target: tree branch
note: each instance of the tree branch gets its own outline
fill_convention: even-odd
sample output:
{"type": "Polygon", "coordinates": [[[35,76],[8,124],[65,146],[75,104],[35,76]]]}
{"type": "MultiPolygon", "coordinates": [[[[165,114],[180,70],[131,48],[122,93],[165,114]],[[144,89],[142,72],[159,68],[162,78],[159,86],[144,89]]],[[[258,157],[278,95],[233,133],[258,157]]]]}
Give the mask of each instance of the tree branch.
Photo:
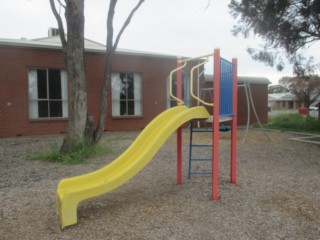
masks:
{"type": "MultiPolygon", "coordinates": [[[[60,37],[61,41],[64,51],[65,51],[67,45],[67,41],[65,36],[63,23],[61,17],[57,11],[54,1],[55,0],[50,0],[50,3],[52,11],[57,21],[59,29],[60,29],[60,37]]],[[[60,1],[61,0],[58,0],[59,4],[60,4],[64,7],[66,6],[62,5],[60,1]]]]}
{"type": "Polygon", "coordinates": [[[61,0],[58,0],[58,1],[61,7],[62,6],[63,8],[67,8],[65,7],[67,6],[62,4],[61,0]]]}
{"type": "Polygon", "coordinates": [[[107,53],[112,51],[113,45],[113,20],[115,11],[115,7],[117,3],[117,0],[111,0],[109,5],[109,9],[107,17],[107,34],[106,47],[107,53]]]}
{"type": "Polygon", "coordinates": [[[145,0],[139,0],[139,1],[135,7],[134,7],[126,20],[123,25],[116,38],[115,42],[113,46],[114,50],[116,49],[122,34],[129,24],[134,14],[139,8],[145,0]]]}

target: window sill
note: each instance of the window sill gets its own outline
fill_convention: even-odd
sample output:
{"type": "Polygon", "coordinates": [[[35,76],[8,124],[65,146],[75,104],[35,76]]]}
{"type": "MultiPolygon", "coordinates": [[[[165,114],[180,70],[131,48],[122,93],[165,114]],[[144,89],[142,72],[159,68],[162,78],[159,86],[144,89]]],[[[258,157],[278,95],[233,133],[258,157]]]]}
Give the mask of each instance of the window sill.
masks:
{"type": "Polygon", "coordinates": [[[62,118],[56,117],[54,118],[41,118],[33,119],[29,119],[29,122],[39,123],[40,122],[54,122],[63,121],[67,121],[70,119],[66,118],[62,118]]]}
{"type": "Polygon", "coordinates": [[[121,119],[123,120],[134,119],[141,119],[144,117],[142,116],[133,116],[128,115],[124,116],[112,116],[112,119],[118,120],[122,120],[121,119]]]}

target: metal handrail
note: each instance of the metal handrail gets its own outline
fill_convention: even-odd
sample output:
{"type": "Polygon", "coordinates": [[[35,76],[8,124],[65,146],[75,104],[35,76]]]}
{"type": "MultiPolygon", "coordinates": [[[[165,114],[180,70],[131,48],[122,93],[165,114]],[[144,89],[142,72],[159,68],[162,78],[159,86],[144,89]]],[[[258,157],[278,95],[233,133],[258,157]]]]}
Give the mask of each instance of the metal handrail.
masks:
{"type": "MultiPolygon", "coordinates": [[[[180,105],[184,105],[185,104],[184,101],[183,101],[175,96],[173,94],[172,90],[172,86],[173,74],[186,66],[187,62],[188,61],[183,61],[185,62],[182,65],[175,69],[171,71],[169,76],[170,82],[170,96],[179,103],[176,104],[180,105]]],[[[179,59],[180,63],[181,62],[184,60],[179,59]]]]}
{"type": "Polygon", "coordinates": [[[202,59],[206,58],[206,60],[209,56],[210,57],[214,55],[211,53],[209,54],[208,54],[201,56],[191,58],[183,59],[182,58],[181,62],[186,61],[186,62],[198,59],[202,59]]]}
{"type": "Polygon", "coordinates": [[[200,59],[205,60],[192,68],[190,74],[190,93],[193,98],[205,105],[210,106],[214,106],[214,103],[208,103],[202,100],[197,96],[193,93],[193,71],[201,66],[205,64],[209,61],[209,57],[213,56],[212,55],[212,53],[201,56],[184,59],[179,59],[178,61],[183,64],[177,68],[171,71],[169,76],[170,84],[170,96],[175,100],[176,100],[178,105],[183,105],[185,104],[184,101],[183,101],[175,96],[174,95],[172,91],[172,87],[173,75],[175,73],[186,66],[188,62],[193,60],[200,59]]]}
{"type": "MultiPolygon", "coordinates": [[[[214,103],[209,103],[204,101],[197,96],[193,93],[193,74],[194,70],[195,70],[201,66],[202,66],[208,62],[209,60],[207,55],[206,58],[203,62],[202,62],[192,68],[190,72],[190,93],[192,97],[203,104],[207,106],[214,106],[214,103]]],[[[210,54],[209,56],[211,56],[210,54]]]]}

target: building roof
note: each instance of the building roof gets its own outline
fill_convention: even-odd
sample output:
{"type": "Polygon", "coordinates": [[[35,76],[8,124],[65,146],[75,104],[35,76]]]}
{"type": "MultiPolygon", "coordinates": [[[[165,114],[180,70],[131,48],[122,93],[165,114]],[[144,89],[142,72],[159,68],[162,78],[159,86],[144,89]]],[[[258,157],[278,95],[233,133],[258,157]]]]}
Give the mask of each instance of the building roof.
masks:
{"type": "MultiPolygon", "coordinates": [[[[62,47],[61,41],[59,36],[52,36],[48,37],[35,39],[28,39],[24,38],[18,39],[6,39],[0,38],[0,46],[9,46],[18,47],[31,48],[54,49],[61,49],[62,47]]],[[[176,59],[178,56],[156,53],[143,51],[139,51],[127,49],[119,49],[119,47],[116,51],[117,54],[133,55],[140,56],[144,56],[164,58],[172,58],[176,59]]],[[[106,46],[104,45],[88,39],[85,39],[84,43],[86,52],[91,52],[104,53],[106,50],[106,46]]]]}
{"type": "MultiPolygon", "coordinates": [[[[263,77],[245,76],[238,76],[238,83],[243,83],[260,84],[267,84],[265,85],[271,84],[271,81],[267,78],[263,77]]],[[[211,74],[205,74],[205,81],[208,82],[212,82],[213,78],[213,75],[211,74]]]]}
{"type": "Polygon", "coordinates": [[[238,82],[240,83],[244,83],[261,84],[267,84],[267,85],[271,84],[271,81],[267,78],[263,77],[251,76],[238,76],[238,82]]]}
{"type": "Polygon", "coordinates": [[[268,100],[275,101],[293,101],[297,100],[296,96],[294,94],[288,93],[271,93],[273,94],[268,94],[268,100]]]}
{"type": "Polygon", "coordinates": [[[320,98],[319,98],[313,102],[310,106],[317,107],[320,103],[320,98]]]}

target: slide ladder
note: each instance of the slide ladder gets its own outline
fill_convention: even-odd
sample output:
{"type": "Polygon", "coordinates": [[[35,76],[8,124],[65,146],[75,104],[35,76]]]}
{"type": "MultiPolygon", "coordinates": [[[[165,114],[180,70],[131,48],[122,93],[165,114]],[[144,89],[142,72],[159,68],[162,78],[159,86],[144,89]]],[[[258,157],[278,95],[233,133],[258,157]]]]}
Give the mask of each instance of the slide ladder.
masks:
{"type": "MultiPolygon", "coordinates": [[[[234,86],[233,65],[232,63],[222,58],[219,59],[220,63],[219,76],[220,76],[219,83],[219,123],[224,122],[231,121],[233,116],[235,116],[233,105],[233,90],[234,86]]],[[[209,133],[213,134],[213,128],[194,128],[191,122],[190,132],[189,153],[188,176],[189,179],[193,174],[212,174],[212,171],[198,170],[193,170],[192,165],[193,162],[202,162],[213,161],[212,154],[213,148],[213,144],[211,140],[210,143],[194,143],[194,133],[203,133],[201,134],[209,133]],[[200,157],[195,156],[194,148],[203,149],[203,151],[197,151],[201,152],[202,156],[200,157]],[[211,149],[211,153],[207,156],[203,156],[203,153],[209,148],[211,149]]],[[[212,87],[210,88],[201,88],[201,95],[204,100],[204,92],[209,93],[210,99],[213,102],[213,95],[218,93],[215,91],[214,93],[214,88],[212,87]]],[[[231,126],[219,125],[219,131],[227,131],[231,130],[231,126]]],[[[192,72],[198,66],[203,66],[199,64],[192,69],[192,72]]],[[[201,100],[201,104],[205,101],[201,100]]],[[[211,104],[206,103],[207,106],[211,104]]],[[[210,122],[207,119],[206,122],[210,122]]],[[[211,123],[212,125],[213,117],[211,123]]],[[[199,163],[197,166],[199,167],[199,163]]],[[[200,121],[197,122],[200,123],[200,121]]]]}
{"type": "Polygon", "coordinates": [[[188,174],[188,178],[190,179],[192,174],[212,174],[211,168],[210,171],[198,170],[193,170],[193,164],[191,163],[195,162],[212,161],[212,144],[210,139],[210,143],[194,143],[194,133],[201,133],[203,134],[208,133],[212,133],[212,129],[208,129],[194,128],[192,123],[191,122],[190,130],[189,143],[190,141],[189,148],[189,153],[188,174]],[[194,155],[197,154],[193,151],[196,149],[203,149],[201,157],[197,156],[194,155]],[[208,147],[210,150],[210,156],[204,156],[203,154],[207,153],[208,151],[208,147]]]}
{"type": "MultiPolygon", "coordinates": [[[[193,163],[200,162],[198,163],[212,161],[212,144],[211,140],[211,138],[209,142],[203,143],[195,142],[194,135],[199,134],[203,135],[201,137],[207,133],[213,134],[212,133],[212,128],[195,128],[191,122],[190,126],[189,145],[189,152],[188,173],[188,177],[190,180],[191,176],[191,175],[204,174],[212,174],[212,170],[193,170],[193,163]],[[203,149],[203,151],[200,150],[201,154],[201,158],[200,156],[196,156],[196,149],[203,149]],[[208,156],[203,155],[208,152],[208,156]],[[211,151],[206,150],[210,148],[211,151]]],[[[231,126],[220,125],[219,130],[221,132],[226,132],[231,130],[231,126]]]]}

